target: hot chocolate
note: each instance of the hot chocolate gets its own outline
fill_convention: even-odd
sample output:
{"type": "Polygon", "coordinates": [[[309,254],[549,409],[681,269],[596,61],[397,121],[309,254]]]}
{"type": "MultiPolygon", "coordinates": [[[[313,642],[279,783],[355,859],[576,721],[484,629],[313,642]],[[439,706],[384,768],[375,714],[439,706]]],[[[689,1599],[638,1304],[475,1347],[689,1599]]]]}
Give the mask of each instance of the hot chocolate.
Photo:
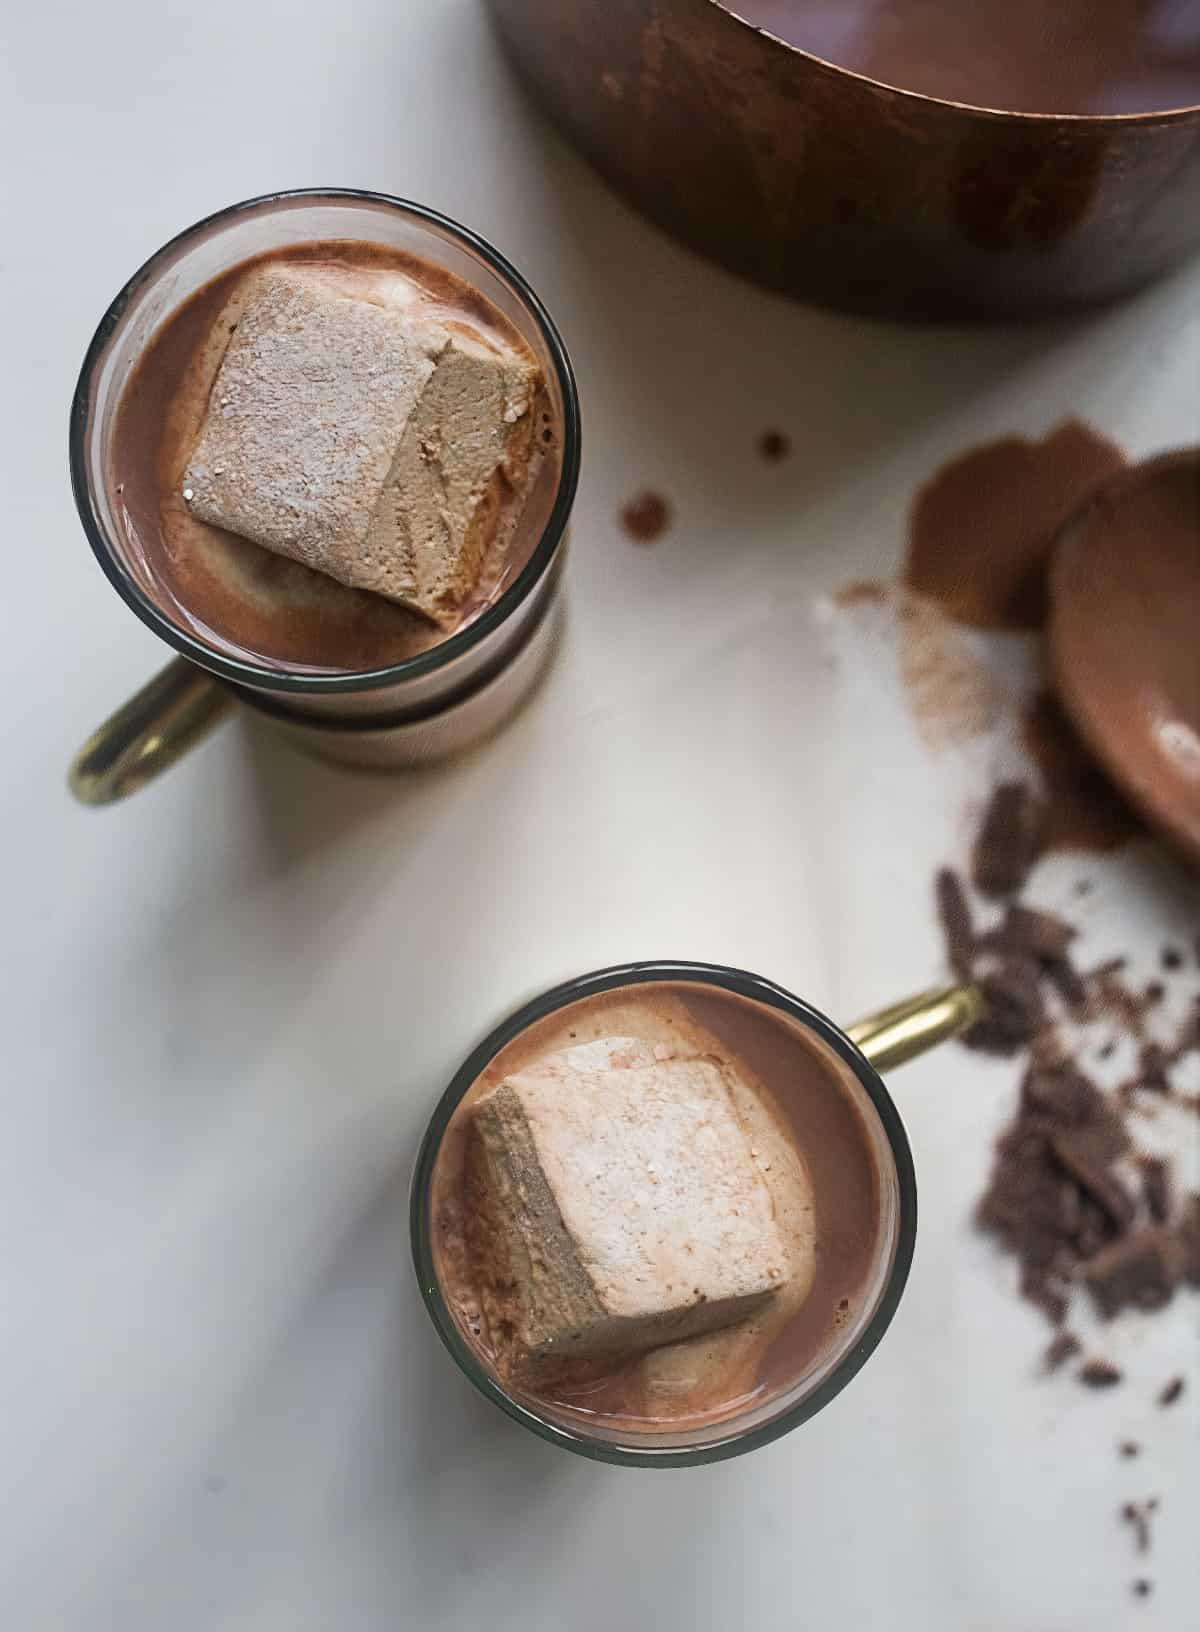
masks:
{"type": "Polygon", "coordinates": [[[621,1436],[692,1431],[765,1406],[819,1372],[862,1329],[889,1268],[890,1238],[876,1135],[853,1074],[815,1033],[779,1010],[721,988],[690,981],[662,981],[615,989],[568,1004],[531,1026],[494,1056],[454,1110],[434,1162],[428,1202],[434,1269],[446,1306],[481,1366],[540,1415],[587,1432],[621,1436]]]}
{"type": "Polygon", "coordinates": [[[1192,106],[1200,102],[1200,8],[1191,0],[724,0],[729,10],[827,61],[901,89],[985,108],[1045,114],[1132,114],[1192,106]]]}
{"type": "Polygon", "coordinates": [[[111,442],[111,480],[135,573],[171,619],[225,655],[307,672],[357,672],[385,667],[420,654],[477,617],[521,570],[543,532],[559,482],[561,438],[533,357],[509,320],[481,293],[447,270],[393,248],[355,239],[291,245],[235,266],[196,291],[153,334],[121,395],[111,442]],[[421,579],[393,554],[396,492],[426,527],[459,522],[461,553],[421,579]],[[493,363],[504,393],[490,424],[461,408],[493,363]],[[377,412],[380,391],[400,382],[414,399],[390,418],[377,412]],[[357,396],[354,373],[330,381],[330,364],[342,369],[350,345],[357,345],[366,390],[357,396]],[[288,430],[290,409],[269,364],[297,396],[294,437],[288,430]],[[362,433],[347,437],[345,408],[362,409],[362,433]],[[305,335],[322,337],[329,354],[304,356],[305,335]],[[392,492],[371,493],[371,470],[394,483],[392,492]],[[456,436],[471,459],[454,461],[456,436]],[[484,470],[493,429],[497,451],[484,470]],[[406,367],[389,367],[389,347],[406,367]],[[378,447],[366,448],[384,420],[378,447]],[[420,336],[410,345],[402,324],[420,336]]]}

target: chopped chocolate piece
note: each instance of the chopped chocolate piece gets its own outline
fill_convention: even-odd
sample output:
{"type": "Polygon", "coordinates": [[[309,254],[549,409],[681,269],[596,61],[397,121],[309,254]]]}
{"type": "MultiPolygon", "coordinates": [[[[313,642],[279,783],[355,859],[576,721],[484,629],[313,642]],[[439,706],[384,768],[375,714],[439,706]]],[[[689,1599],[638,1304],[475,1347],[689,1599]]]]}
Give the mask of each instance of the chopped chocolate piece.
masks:
{"type": "Polygon", "coordinates": [[[1137,1597],[1142,1598],[1148,1597],[1151,1593],[1152,1589],[1152,1585],[1151,1581],[1145,1578],[1139,1578],[1133,1582],[1132,1587],[1133,1594],[1137,1597]]]}
{"type": "Polygon", "coordinates": [[[1158,1397],[1158,1406],[1163,1407],[1168,1407],[1178,1401],[1184,1391],[1185,1381],[1182,1376],[1177,1376],[1164,1386],[1158,1397]]]}
{"type": "Polygon", "coordinates": [[[1043,806],[1026,783],[1008,782],[996,787],[986,811],[973,849],[972,878],[977,888],[987,896],[998,897],[1014,894],[1021,889],[1036,858],[1044,820],[1043,806]]]}
{"type": "Polygon", "coordinates": [[[1182,1216],[1176,1230],[1176,1243],[1179,1254],[1181,1277],[1191,1286],[1200,1287],[1200,1193],[1191,1193],[1185,1203],[1182,1216]]]}
{"type": "Polygon", "coordinates": [[[1181,968],[1184,960],[1182,952],[1176,947],[1172,945],[1167,945],[1161,951],[1161,965],[1165,971],[1175,971],[1181,968]]]}
{"type": "Polygon", "coordinates": [[[1163,1157],[1143,1156],[1138,1159],[1142,1174],[1142,1187],[1143,1199],[1150,1217],[1157,1223],[1165,1222],[1171,1210],[1171,1166],[1163,1157]]]}
{"type": "Polygon", "coordinates": [[[1008,906],[1002,926],[983,939],[1000,950],[1027,954],[1043,961],[1051,962],[1062,958],[1077,933],[1076,929],[1057,915],[1013,903],[1008,906]]]}
{"type": "Polygon", "coordinates": [[[1127,1459],[1131,1459],[1137,1457],[1140,1453],[1141,1447],[1138,1442],[1130,1440],[1125,1440],[1119,1444],[1119,1453],[1122,1458],[1127,1459]]]}
{"type": "Polygon", "coordinates": [[[1009,1057],[1031,1043],[1045,1020],[1045,1011],[1037,981],[1027,966],[1015,960],[1009,960],[997,970],[981,977],[978,984],[985,1003],[984,1015],[964,1034],[963,1042],[973,1049],[1009,1057]]]}
{"type": "Polygon", "coordinates": [[[1076,1375],[1078,1380],[1087,1387],[1094,1389],[1105,1389],[1118,1385],[1123,1379],[1123,1373],[1110,1362],[1102,1360],[1092,1360],[1083,1365],[1076,1375]]]}
{"type": "Polygon", "coordinates": [[[1081,1347],[1080,1340],[1071,1333],[1064,1331],[1057,1334],[1044,1351],[1043,1360],[1044,1369],[1048,1372],[1054,1372],[1080,1351],[1081,1347]]]}
{"type": "Polygon", "coordinates": [[[1065,1318],[1068,1307],[1068,1299],[1064,1293],[1056,1289],[1044,1270],[1039,1268],[1027,1268],[1022,1274],[1021,1291],[1026,1300],[1042,1311],[1052,1326],[1059,1326],[1065,1318]]]}
{"type": "Polygon", "coordinates": [[[948,964],[957,977],[964,981],[970,979],[974,952],[974,937],[969,906],[961,880],[952,869],[944,868],[937,873],[936,885],[937,904],[946,944],[948,964]]]}
{"type": "Polygon", "coordinates": [[[1074,1135],[1058,1131],[1050,1136],[1051,1147],[1059,1162],[1085,1192],[1093,1198],[1120,1232],[1132,1223],[1136,1210],[1134,1201],[1117,1176],[1110,1170],[1102,1137],[1093,1137],[1086,1131],[1074,1135]]]}
{"type": "Polygon", "coordinates": [[[1120,1519],[1130,1526],[1134,1534],[1134,1543],[1137,1552],[1143,1554],[1149,1551],[1151,1541],[1149,1513],[1154,1503],[1139,1504],[1134,1502],[1126,1502],[1119,1511],[1120,1519]]]}
{"type": "Polygon", "coordinates": [[[1146,1229],[1116,1241],[1102,1250],[1087,1266],[1084,1277],[1102,1318],[1110,1319],[1126,1306],[1150,1310],[1162,1307],[1173,1298],[1175,1283],[1168,1233],[1160,1229],[1146,1229]]]}
{"type": "Polygon", "coordinates": [[[1126,1149],[1127,1139],[1097,1086],[1072,1063],[1064,1061],[1052,1066],[1031,1066],[1021,1085],[1021,1106],[1024,1114],[1042,1116],[1063,1127],[1105,1129],[1112,1156],[1126,1149]]]}
{"type": "Polygon", "coordinates": [[[1177,1035],[1172,1053],[1175,1061],[1182,1059],[1189,1052],[1200,1052],[1200,996],[1198,996],[1190,1012],[1183,1021],[1177,1035]]]}
{"type": "Polygon", "coordinates": [[[1149,1043],[1143,1046],[1139,1055],[1139,1086],[1146,1091],[1165,1095],[1170,1093],[1170,1084],[1167,1072],[1167,1058],[1165,1050],[1159,1044],[1149,1043]]]}
{"type": "Polygon", "coordinates": [[[1088,996],[1086,985],[1082,977],[1066,956],[1047,963],[1046,974],[1074,1018],[1082,1018],[1086,1011],[1088,996]]]}

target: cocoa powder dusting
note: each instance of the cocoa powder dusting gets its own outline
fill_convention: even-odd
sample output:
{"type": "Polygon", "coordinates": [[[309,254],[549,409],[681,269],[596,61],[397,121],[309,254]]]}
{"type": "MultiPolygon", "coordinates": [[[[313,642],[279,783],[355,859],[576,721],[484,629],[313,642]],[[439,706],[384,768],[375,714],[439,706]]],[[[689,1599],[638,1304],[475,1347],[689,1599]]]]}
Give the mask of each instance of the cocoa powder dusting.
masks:
{"type": "Polygon", "coordinates": [[[1038,441],[1012,436],[974,448],[950,461],[918,490],[911,512],[905,581],[911,590],[940,603],[955,621],[983,628],[1037,630],[1044,624],[1047,608],[1047,566],[1052,545],[1060,527],[1100,482],[1126,465],[1122,449],[1079,420],[1068,419],[1038,441]]]}

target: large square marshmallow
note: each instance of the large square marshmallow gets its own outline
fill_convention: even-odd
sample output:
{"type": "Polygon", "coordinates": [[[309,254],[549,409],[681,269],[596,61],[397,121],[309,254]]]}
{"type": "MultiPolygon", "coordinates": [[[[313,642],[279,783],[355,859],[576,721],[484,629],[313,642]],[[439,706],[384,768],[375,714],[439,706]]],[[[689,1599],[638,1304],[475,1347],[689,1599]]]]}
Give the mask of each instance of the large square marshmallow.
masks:
{"type": "Polygon", "coordinates": [[[539,374],[531,358],[480,333],[433,319],[410,301],[361,298],[317,267],[270,265],[253,274],[234,298],[240,311],[218,370],[199,435],[183,478],[184,496],[195,516],[332,577],[400,602],[441,624],[451,623],[479,576],[504,482],[520,490],[532,445],[532,407],[539,374]]]}
{"type": "Polygon", "coordinates": [[[534,1373],[561,1362],[622,1356],[730,1324],[761,1306],[786,1282],[787,1255],[774,1219],[771,1197],[733,1108],[723,1063],[712,1057],[667,1058],[618,1068],[553,1062],[509,1077],[478,1103],[473,1120],[474,1199],[478,1241],[483,1242],[483,1306],[504,1362],[514,1373],[534,1373]]]}

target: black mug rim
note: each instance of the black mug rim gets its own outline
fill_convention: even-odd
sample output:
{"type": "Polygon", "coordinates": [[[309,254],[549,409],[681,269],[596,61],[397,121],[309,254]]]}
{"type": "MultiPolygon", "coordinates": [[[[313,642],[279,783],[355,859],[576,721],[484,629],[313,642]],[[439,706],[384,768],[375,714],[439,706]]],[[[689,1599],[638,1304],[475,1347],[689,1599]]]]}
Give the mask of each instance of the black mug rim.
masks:
{"type": "Polygon", "coordinates": [[[368,691],[429,675],[466,653],[504,623],[526,601],[553,560],[564,535],[578,484],[581,454],[581,432],[578,390],[567,350],[553,319],[524,276],[486,239],[450,217],[414,201],[369,189],[321,187],[263,193],[216,211],[175,234],[140,266],[109,304],[87,348],[72,398],[69,434],[70,479],[77,512],[94,555],[111,584],[134,613],[164,641],[204,669],[251,690],[310,695],[330,695],[368,691]],[[429,650],[390,666],[371,670],[313,674],[269,667],[219,652],[172,621],[139,586],[109,544],[94,502],[86,444],[93,378],[111,338],[132,298],[171,256],[195,236],[266,206],[324,202],[382,204],[435,226],[478,255],[512,286],[540,329],[557,377],[564,410],[562,466],[554,504],[542,534],[520,574],[478,618],[429,650]]]}
{"type": "Polygon", "coordinates": [[[438,1100],[418,1149],[410,1197],[410,1235],[414,1266],[423,1301],[441,1341],[469,1381],[507,1415],[542,1438],[591,1460],[636,1467],[682,1467],[718,1462],[768,1444],[815,1415],[844,1389],[874,1352],[895,1315],[910,1272],[916,1239],[917,1191],[911,1148],[899,1112],[880,1076],[842,1029],[821,1011],[771,981],[735,967],[691,961],[657,960],[615,965],[564,981],[522,1005],[488,1033],[465,1059],[438,1100]],[[463,1096],[497,1052],[532,1024],[572,1002],[620,987],[660,981],[687,982],[715,986],[778,1009],[813,1030],[852,1071],[878,1114],[895,1167],[897,1186],[896,1242],[886,1285],[862,1334],[824,1380],[801,1400],[755,1428],[699,1447],[638,1449],[594,1440],[544,1419],[510,1396],[483,1366],[462,1337],[438,1287],[433,1261],[427,1205],[434,1164],[447,1124],[463,1096]]]}

